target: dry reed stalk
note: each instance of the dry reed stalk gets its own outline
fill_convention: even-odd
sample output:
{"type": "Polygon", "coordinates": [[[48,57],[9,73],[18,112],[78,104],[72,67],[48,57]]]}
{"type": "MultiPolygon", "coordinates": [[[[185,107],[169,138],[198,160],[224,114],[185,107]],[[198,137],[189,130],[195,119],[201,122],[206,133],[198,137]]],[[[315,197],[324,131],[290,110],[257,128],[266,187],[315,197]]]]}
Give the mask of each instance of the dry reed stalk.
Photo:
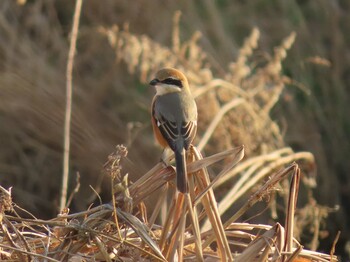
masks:
{"type": "MultiPolygon", "coordinates": [[[[196,205],[207,192],[209,190],[213,188],[217,182],[224,178],[231,171],[235,165],[243,159],[244,155],[244,148],[245,147],[241,146],[225,152],[222,152],[226,154],[219,154],[206,158],[206,160],[210,160],[210,158],[212,158],[221,159],[218,157],[221,157],[229,155],[231,157],[226,157],[229,158],[230,163],[226,165],[226,166],[210,183],[205,190],[204,190],[196,196],[194,204],[196,205]]],[[[191,164],[188,169],[191,170],[191,164]]]]}
{"type": "MultiPolygon", "coordinates": [[[[193,178],[198,181],[197,175],[193,174],[209,165],[226,158],[231,160],[230,164],[222,171],[210,185],[207,185],[206,190],[204,190],[199,198],[194,193],[194,186],[190,186],[193,200],[189,202],[189,196],[187,196],[187,209],[184,209],[183,200],[184,195],[180,194],[173,198],[173,207],[169,208],[172,212],[168,214],[160,244],[161,249],[166,248],[165,252],[168,258],[173,258],[177,246],[181,247],[183,242],[176,242],[179,240],[179,236],[181,228],[181,221],[184,221],[187,210],[189,211],[191,216],[192,226],[199,236],[198,220],[194,215],[195,213],[192,209],[192,205],[189,204],[193,202],[195,207],[199,201],[200,203],[201,196],[205,195],[215,182],[216,181],[236,164],[243,156],[242,152],[243,148],[241,147],[221,153],[210,157],[193,162],[195,160],[188,161],[189,179],[193,178]],[[166,240],[164,233],[169,232],[169,244],[165,246],[166,240]],[[172,253],[168,252],[172,249],[172,253]]],[[[156,174],[150,175],[140,178],[140,184],[137,182],[132,185],[138,187],[143,184],[146,188],[152,184],[153,186],[160,177],[156,174]],[[149,177],[150,183],[146,183],[149,177]]],[[[196,242],[196,251],[199,257],[201,257],[198,247],[201,247],[200,238],[198,238],[196,242]]],[[[164,180],[164,173],[160,170],[159,174],[162,174],[164,180]]],[[[189,160],[193,156],[193,154],[189,154],[189,160]]],[[[156,217],[156,213],[152,213],[152,217],[156,217]]],[[[148,194],[141,193],[145,198],[148,194]]],[[[207,210],[213,209],[207,205],[207,210]]],[[[133,188],[130,192],[135,192],[133,188]]],[[[156,206],[160,206],[159,201],[156,206]]],[[[169,179],[173,178],[169,175],[169,179]]],[[[182,254],[178,252],[178,256],[182,254]]],[[[168,168],[162,169],[167,170],[168,168]]],[[[192,148],[191,151],[195,149],[192,148]]]]}
{"type": "Polygon", "coordinates": [[[252,157],[243,161],[240,163],[233,169],[223,178],[216,184],[216,188],[217,187],[232,179],[240,173],[244,171],[245,170],[255,171],[256,170],[267,162],[272,162],[287,154],[292,154],[293,152],[292,148],[287,147],[275,151],[268,154],[265,154],[260,156],[252,157]]]}
{"type": "Polygon", "coordinates": [[[269,230],[265,232],[262,236],[256,237],[247,247],[240,255],[235,258],[235,261],[241,262],[248,261],[254,261],[259,253],[263,250],[267,251],[265,254],[263,253],[262,257],[259,257],[259,261],[267,261],[267,257],[269,252],[269,249],[274,243],[275,242],[278,230],[278,225],[276,225],[269,230]]]}
{"type": "Polygon", "coordinates": [[[338,231],[336,236],[332,244],[332,247],[330,253],[331,258],[330,259],[331,262],[336,261],[336,259],[333,259],[335,251],[335,247],[339,239],[341,233],[342,232],[338,231]]]}
{"type": "Polygon", "coordinates": [[[155,222],[155,221],[160,213],[162,205],[166,202],[166,198],[169,188],[167,185],[167,184],[162,187],[161,188],[160,196],[154,207],[152,214],[149,219],[149,223],[151,229],[155,222]]]}
{"type": "Polygon", "coordinates": [[[299,188],[300,178],[300,170],[301,169],[297,168],[296,172],[292,174],[292,178],[291,182],[289,195],[288,200],[288,204],[286,214],[285,229],[286,227],[285,234],[286,234],[285,239],[285,246],[283,250],[287,252],[291,252],[292,250],[293,245],[294,223],[294,219],[296,207],[299,188]]]}
{"type": "MultiPolygon", "coordinates": [[[[224,230],[219,213],[218,212],[214,194],[212,188],[203,196],[202,203],[210,221],[214,231],[213,238],[216,238],[217,243],[219,252],[219,256],[222,261],[231,261],[233,260],[227,240],[225,236],[224,230]]],[[[197,172],[196,177],[198,183],[198,187],[200,192],[206,190],[210,183],[209,177],[206,169],[202,169],[197,172]]],[[[195,147],[191,147],[191,153],[194,155],[195,159],[202,159],[202,155],[200,153],[195,147]]],[[[212,242],[207,242],[207,244],[203,244],[203,248],[205,248],[212,242]]]]}
{"type": "MultiPolygon", "coordinates": [[[[286,148],[287,149],[279,150],[267,155],[261,156],[247,160],[247,163],[243,162],[239,164],[227,174],[227,177],[232,177],[239,174],[241,171],[241,176],[239,180],[235,184],[231,190],[227,192],[223,199],[219,202],[218,206],[220,214],[222,214],[235,202],[247,192],[255,185],[264,178],[268,176],[272,172],[277,169],[282,167],[287,164],[294,161],[301,160],[305,160],[313,164],[314,160],[312,154],[308,153],[309,152],[292,153],[290,149],[286,148]],[[285,153],[289,153],[291,155],[285,155],[285,153]]],[[[207,229],[209,225],[208,221],[204,224],[203,229],[207,229]]]]}
{"type": "Polygon", "coordinates": [[[76,174],[76,184],[67,201],[67,202],[66,206],[69,207],[74,197],[74,195],[76,195],[79,191],[81,185],[80,182],[80,174],[78,171],[76,174]]]}
{"type": "Polygon", "coordinates": [[[69,176],[69,168],[70,146],[70,138],[72,107],[72,92],[73,94],[72,79],[73,67],[76,45],[82,4],[82,0],[76,0],[76,4],[74,12],[73,22],[70,43],[70,45],[67,62],[66,79],[66,107],[65,111],[64,132],[64,140],[63,163],[63,168],[61,190],[60,201],[60,205],[59,207],[61,211],[66,207],[67,201],[68,182],[69,176]]]}
{"type": "Polygon", "coordinates": [[[170,220],[174,217],[175,209],[175,197],[173,197],[171,206],[170,207],[168,211],[168,215],[167,215],[165,220],[163,224],[163,228],[161,236],[159,242],[160,249],[163,250],[165,247],[166,240],[168,235],[170,231],[171,225],[172,220],[170,220]]]}
{"type": "Polygon", "coordinates": [[[168,232],[163,232],[163,234],[169,234],[168,240],[169,244],[163,247],[165,251],[166,255],[167,260],[174,260],[175,256],[175,252],[178,251],[177,254],[178,257],[182,257],[182,254],[179,253],[179,250],[182,249],[183,245],[181,236],[184,234],[184,223],[186,215],[184,204],[184,195],[177,192],[175,192],[174,197],[174,209],[173,216],[169,219],[171,219],[171,230],[167,231],[168,232]]]}
{"type": "MultiPolygon", "coordinates": [[[[293,164],[287,168],[278,172],[265,183],[259,190],[260,191],[255,192],[243,206],[232,216],[224,223],[224,228],[226,228],[240,217],[249,209],[259,201],[263,198],[264,195],[269,194],[270,191],[274,185],[280,181],[291,172],[294,171],[295,173],[296,164],[293,164]]],[[[208,244],[213,240],[213,236],[206,241],[206,244],[208,244]]]]}
{"type": "Polygon", "coordinates": [[[188,209],[190,216],[192,227],[194,238],[195,245],[196,257],[198,260],[199,261],[203,261],[203,253],[201,237],[199,224],[198,215],[196,209],[192,204],[191,197],[192,196],[194,195],[194,188],[192,185],[192,189],[191,196],[187,194],[185,197],[186,197],[186,201],[188,209]]]}

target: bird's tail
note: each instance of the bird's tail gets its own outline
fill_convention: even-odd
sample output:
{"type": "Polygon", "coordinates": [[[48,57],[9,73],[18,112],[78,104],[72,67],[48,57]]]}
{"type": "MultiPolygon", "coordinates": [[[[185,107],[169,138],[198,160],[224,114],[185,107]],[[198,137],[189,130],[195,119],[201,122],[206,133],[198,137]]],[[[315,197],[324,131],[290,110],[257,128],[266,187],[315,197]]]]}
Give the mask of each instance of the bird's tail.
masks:
{"type": "Polygon", "coordinates": [[[187,193],[188,192],[187,183],[187,175],[186,160],[186,156],[185,152],[186,152],[184,148],[175,151],[176,170],[177,176],[177,187],[179,191],[183,193],[187,193]]]}

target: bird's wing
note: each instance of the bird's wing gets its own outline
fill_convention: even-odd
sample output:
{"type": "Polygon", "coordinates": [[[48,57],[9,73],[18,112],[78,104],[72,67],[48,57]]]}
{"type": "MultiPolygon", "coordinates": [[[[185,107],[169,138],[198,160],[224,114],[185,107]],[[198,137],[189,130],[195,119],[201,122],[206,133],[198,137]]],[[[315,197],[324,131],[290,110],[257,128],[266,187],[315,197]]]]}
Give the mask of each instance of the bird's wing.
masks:
{"type": "Polygon", "coordinates": [[[160,131],[163,136],[167,142],[169,146],[172,150],[175,150],[176,140],[178,139],[179,135],[178,128],[176,122],[173,122],[168,120],[163,116],[160,114],[158,114],[158,116],[155,115],[156,124],[160,131]]]}
{"type": "Polygon", "coordinates": [[[156,119],[157,123],[157,125],[161,133],[168,143],[170,148],[175,151],[176,145],[176,141],[180,139],[183,140],[183,147],[187,150],[192,142],[195,136],[197,128],[197,121],[182,122],[181,128],[179,128],[176,122],[174,122],[167,120],[163,117],[158,118],[160,119],[156,119]]]}
{"type": "Polygon", "coordinates": [[[182,151],[182,148],[188,149],[194,138],[196,133],[197,127],[197,116],[195,103],[191,108],[196,112],[189,114],[186,112],[179,110],[179,106],[181,102],[179,99],[180,97],[176,95],[168,95],[166,96],[158,97],[154,102],[152,112],[158,128],[171,149],[174,151],[177,149],[182,151]],[[187,116],[190,115],[191,117],[187,116]]]}
{"type": "Polygon", "coordinates": [[[182,136],[184,139],[184,147],[187,151],[196,134],[197,128],[197,121],[190,121],[188,122],[183,122],[181,130],[182,136]]]}

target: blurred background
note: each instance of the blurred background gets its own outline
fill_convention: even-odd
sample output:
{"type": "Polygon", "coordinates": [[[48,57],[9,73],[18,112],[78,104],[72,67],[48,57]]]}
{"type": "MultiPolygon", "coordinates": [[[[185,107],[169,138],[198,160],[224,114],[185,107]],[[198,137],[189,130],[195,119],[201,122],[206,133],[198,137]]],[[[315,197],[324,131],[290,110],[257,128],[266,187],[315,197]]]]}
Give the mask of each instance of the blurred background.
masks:
{"type": "MultiPolygon", "coordinates": [[[[289,144],[295,151],[309,151],[315,155],[317,168],[316,175],[317,186],[313,193],[318,204],[329,208],[330,212],[326,212],[319,249],[328,253],[338,230],[343,231],[336,250],[346,258],[349,247],[350,195],[350,116],[349,112],[350,92],[350,6],[349,0],[321,1],[237,1],[222,0],[184,1],[108,0],[102,1],[84,0],[81,17],[73,77],[74,92],[72,117],[70,191],[74,188],[77,171],[81,177],[81,187],[72,204],[72,211],[82,210],[97,199],[90,185],[99,193],[104,201],[110,201],[110,179],[104,176],[103,165],[117,144],[128,145],[129,154],[125,169],[134,181],[158,162],[162,150],[155,145],[150,124],[150,105],[154,92],[146,85],[160,66],[175,66],[187,72],[196,92],[207,82],[217,78],[229,81],[239,88],[261,95],[251,103],[265,104],[267,125],[257,127],[257,119],[248,119],[244,113],[238,111],[219,128],[204,152],[208,154],[242,144],[246,146],[246,157],[262,154],[289,144]],[[264,78],[267,71],[271,73],[268,80],[264,78]]],[[[0,185],[13,188],[14,202],[42,219],[57,215],[62,171],[62,156],[66,69],[70,33],[75,2],[70,0],[39,0],[25,1],[1,0],[0,8],[0,185]]],[[[217,106],[225,103],[225,92],[198,99],[200,120],[199,136],[203,135],[206,126],[215,114],[217,106]]]]}

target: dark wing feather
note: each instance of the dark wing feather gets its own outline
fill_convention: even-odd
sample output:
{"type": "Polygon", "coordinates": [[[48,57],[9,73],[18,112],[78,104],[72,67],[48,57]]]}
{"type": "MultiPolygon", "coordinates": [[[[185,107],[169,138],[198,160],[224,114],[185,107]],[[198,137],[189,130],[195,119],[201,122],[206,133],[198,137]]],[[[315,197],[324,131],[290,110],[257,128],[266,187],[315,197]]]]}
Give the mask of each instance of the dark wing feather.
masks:
{"type": "Polygon", "coordinates": [[[161,115],[160,119],[156,119],[157,121],[157,125],[161,133],[165,139],[168,143],[170,148],[174,151],[175,149],[175,142],[178,138],[179,137],[178,128],[175,122],[168,121],[163,117],[161,115]]]}
{"type": "Polygon", "coordinates": [[[182,138],[184,142],[184,147],[187,151],[194,138],[196,133],[197,128],[197,124],[196,121],[184,122],[183,122],[180,131],[181,129],[181,134],[180,134],[179,133],[179,129],[177,125],[176,126],[176,122],[168,121],[162,117],[159,119],[157,119],[157,125],[164,138],[165,138],[168,143],[170,148],[174,151],[175,151],[176,144],[176,140],[178,140],[180,135],[182,138]]]}
{"type": "Polygon", "coordinates": [[[184,147],[187,151],[194,138],[196,134],[197,128],[197,122],[195,121],[190,121],[186,123],[183,123],[181,130],[182,134],[182,136],[184,139],[184,147]]]}
{"type": "Polygon", "coordinates": [[[196,112],[182,112],[179,106],[187,101],[183,102],[177,94],[170,94],[161,96],[156,99],[153,104],[152,113],[158,128],[163,137],[167,142],[169,146],[173,151],[177,150],[188,149],[194,138],[196,134],[197,127],[197,123],[196,119],[197,117],[196,106],[193,100],[194,105],[190,106],[185,106],[185,109],[188,108],[192,109],[196,112]],[[191,118],[188,117],[190,114],[191,118]]]}

